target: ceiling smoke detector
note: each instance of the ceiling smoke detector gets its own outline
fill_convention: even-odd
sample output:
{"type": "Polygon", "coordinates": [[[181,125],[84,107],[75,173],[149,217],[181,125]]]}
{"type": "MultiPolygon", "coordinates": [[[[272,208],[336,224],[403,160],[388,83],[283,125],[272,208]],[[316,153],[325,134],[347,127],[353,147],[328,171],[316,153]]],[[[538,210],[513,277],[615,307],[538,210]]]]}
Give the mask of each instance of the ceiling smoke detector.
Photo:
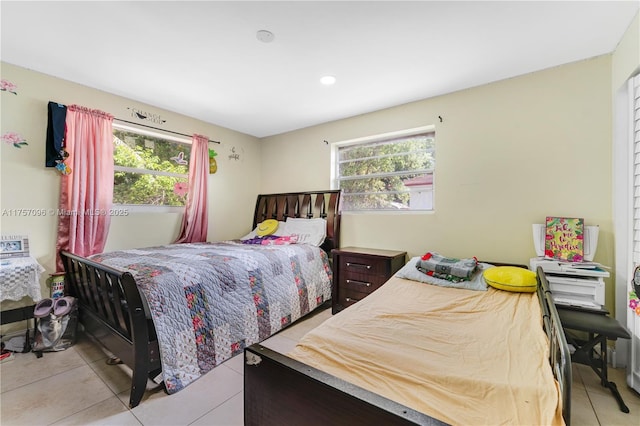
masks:
{"type": "Polygon", "coordinates": [[[269,43],[273,41],[275,36],[274,35],[274,34],[269,31],[265,30],[259,30],[257,33],[257,39],[265,43],[269,43]]]}

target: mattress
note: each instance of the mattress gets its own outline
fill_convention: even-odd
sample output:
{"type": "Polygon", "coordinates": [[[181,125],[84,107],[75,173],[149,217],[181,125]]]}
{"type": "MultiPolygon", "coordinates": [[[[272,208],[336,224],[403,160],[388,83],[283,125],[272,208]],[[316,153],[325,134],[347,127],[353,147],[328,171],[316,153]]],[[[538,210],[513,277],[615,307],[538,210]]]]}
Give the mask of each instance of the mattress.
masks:
{"type": "Polygon", "coordinates": [[[512,293],[490,288],[487,292],[440,287],[394,277],[373,294],[331,318],[303,338],[288,356],[447,423],[465,425],[524,424],[533,425],[563,424],[560,388],[554,378],[549,363],[549,344],[542,327],[541,310],[535,293],[512,293]]]}
{"type": "Polygon", "coordinates": [[[247,245],[232,241],[213,243],[175,244],[157,247],[110,252],[92,256],[92,260],[131,273],[142,295],[146,298],[157,335],[162,364],[163,378],[168,394],[179,391],[221,363],[242,352],[246,346],[262,341],[316,308],[331,297],[331,271],[326,253],[320,248],[305,244],[296,244],[277,246],[247,245]]]}

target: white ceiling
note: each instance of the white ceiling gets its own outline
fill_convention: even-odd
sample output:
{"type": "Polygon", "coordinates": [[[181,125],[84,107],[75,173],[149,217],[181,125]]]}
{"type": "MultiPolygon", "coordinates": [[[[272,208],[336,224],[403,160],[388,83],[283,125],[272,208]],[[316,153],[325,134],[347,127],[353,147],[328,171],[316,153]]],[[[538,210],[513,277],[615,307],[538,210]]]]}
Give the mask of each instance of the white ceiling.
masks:
{"type": "Polygon", "coordinates": [[[400,1],[194,2],[56,2],[1,2],[1,60],[183,114],[258,137],[263,137],[451,92],[563,64],[612,52],[638,11],[640,2],[636,1],[501,2],[400,1]],[[276,34],[273,43],[258,42],[256,31],[264,29],[276,34]],[[337,76],[337,83],[329,88],[318,83],[321,76],[329,74],[337,76]]]}

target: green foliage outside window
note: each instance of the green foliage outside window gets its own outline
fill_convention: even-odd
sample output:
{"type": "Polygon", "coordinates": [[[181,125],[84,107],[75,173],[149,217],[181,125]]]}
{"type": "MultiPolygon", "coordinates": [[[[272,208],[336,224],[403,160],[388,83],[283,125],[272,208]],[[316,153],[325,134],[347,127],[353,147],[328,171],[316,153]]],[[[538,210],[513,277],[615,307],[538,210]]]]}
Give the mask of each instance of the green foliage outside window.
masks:
{"type": "Polygon", "coordinates": [[[114,204],[123,204],[167,206],[184,206],[186,201],[186,187],[188,171],[188,161],[190,157],[191,145],[185,144],[120,130],[114,129],[114,164],[116,168],[114,175],[114,204]],[[117,168],[126,167],[126,171],[117,168]]]}
{"type": "Polygon", "coordinates": [[[343,192],[343,209],[348,210],[387,210],[410,209],[410,190],[404,183],[412,179],[432,174],[435,166],[435,157],[434,153],[435,141],[433,133],[429,133],[382,141],[339,147],[338,153],[338,171],[339,185],[343,192]]]}

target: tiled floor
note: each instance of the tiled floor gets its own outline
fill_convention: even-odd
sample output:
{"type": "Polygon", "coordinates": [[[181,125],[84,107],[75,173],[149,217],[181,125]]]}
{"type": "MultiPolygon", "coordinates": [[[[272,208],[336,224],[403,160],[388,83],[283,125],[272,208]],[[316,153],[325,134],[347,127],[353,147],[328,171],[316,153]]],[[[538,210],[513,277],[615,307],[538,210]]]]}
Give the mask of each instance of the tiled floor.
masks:
{"type": "MultiPolygon", "coordinates": [[[[3,426],[16,425],[213,425],[243,425],[243,361],[241,355],[232,358],[182,391],[170,396],[151,382],[140,405],[130,411],[127,406],[129,396],[130,372],[126,367],[106,365],[107,355],[93,342],[81,334],[78,343],[64,352],[48,353],[38,360],[32,353],[16,355],[14,360],[0,365],[1,392],[0,397],[0,422],[3,426]]],[[[588,367],[576,365],[573,369],[572,425],[640,425],[640,397],[626,386],[623,369],[611,369],[611,379],[616,382],[631,412],[627,414],[621,412],[608,390],[600,386],[597,377],[588,367]]],[[[280,352],[290,351],[304,334],[331,316],[330,309],[324,309],[311,315],[264,342],[264,345],[280,352]]]]}

